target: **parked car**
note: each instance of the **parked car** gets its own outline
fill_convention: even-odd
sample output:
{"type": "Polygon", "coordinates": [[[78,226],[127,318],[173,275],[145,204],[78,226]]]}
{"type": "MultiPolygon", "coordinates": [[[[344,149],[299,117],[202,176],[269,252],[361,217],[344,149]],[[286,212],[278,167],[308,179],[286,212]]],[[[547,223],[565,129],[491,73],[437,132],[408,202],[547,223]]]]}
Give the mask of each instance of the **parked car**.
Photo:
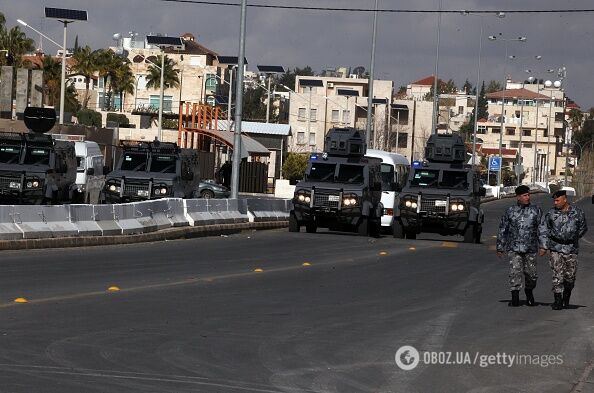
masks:
{"type": "Polygon", "coordinates": [[[216,182],[217,181],[210,179],[205,180],[201,180],[199,184],[198,197],[207,199],[212,198],[229,198],[230,194],[230,189],[216,182]]]}

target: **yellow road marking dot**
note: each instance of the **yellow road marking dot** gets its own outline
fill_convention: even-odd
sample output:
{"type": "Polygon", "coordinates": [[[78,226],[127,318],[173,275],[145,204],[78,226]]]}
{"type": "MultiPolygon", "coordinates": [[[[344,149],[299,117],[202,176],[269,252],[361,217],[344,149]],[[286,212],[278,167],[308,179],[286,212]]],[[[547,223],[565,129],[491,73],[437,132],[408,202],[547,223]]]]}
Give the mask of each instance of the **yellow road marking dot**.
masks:
{"type": "Polygon", "coordinates": [[[383,251],[379,253],[380,256],[384,256],[388,254],[387,252],[383,251]]]}
{"type": "Polygon", "coordinates": [[[449,242],[443,242],[442,245],[442,247],[449,248],[457,248],[458,246],[458,244],[457,243],[449,242]]]}
{"type": "Polygon", "coordinates": [[[416,250],[416,248],[414,247],[409,247],[409,250],[416,250]]]}
{"type": "Polygon", "coordinates": [[[255,271],[253,272],[261,273],[259,272],[263,272],[263,269],[259,268],[257,268],[253,270],[255,271]]]}
{"type": "Polygon", "coordinates": [[[310,266],[312,265],[308,262],[305,262],[301,265],[303,266],[307,267],[305,266],[310,266]]]}
{"type": "Polygon", "coordinates": [[[28,300],[26,298],[20,297],[14,300],[15,303],[28,303],[28,300]]]}
{"type": "Polygon", "coordinates": [[[108,288],[108,291],[114,292],[116,291],[120,291],[120,288],[116,286],[112,286],[108,288]]]}

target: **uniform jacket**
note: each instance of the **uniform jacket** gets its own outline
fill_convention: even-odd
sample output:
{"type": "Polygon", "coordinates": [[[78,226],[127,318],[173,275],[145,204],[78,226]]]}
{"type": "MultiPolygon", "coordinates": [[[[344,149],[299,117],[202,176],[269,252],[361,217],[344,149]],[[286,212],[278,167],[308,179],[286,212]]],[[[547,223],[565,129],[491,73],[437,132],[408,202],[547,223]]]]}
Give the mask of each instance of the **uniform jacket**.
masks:
{"type": "Polygon", "coordinates": [[[531,205],[522,205],[518,204],[508,208],[501,219],[497,238],[496,247],[498,252],[511,251],[519,253],[536,253],[539,246],[539,225],[541,221],[542,213],[539,207],[531,205]]]}
{"type": "Polygon", "coordinates": [[[540,240],[543,244],[545,249],[566,254],[577,254],[579,249],[578,241],[587,231],[587,225],[584,212],[580,208],[570,205],[568,210],[565,212],[559,209],[551,208],[542,220],[539,231],[540,240]]]}

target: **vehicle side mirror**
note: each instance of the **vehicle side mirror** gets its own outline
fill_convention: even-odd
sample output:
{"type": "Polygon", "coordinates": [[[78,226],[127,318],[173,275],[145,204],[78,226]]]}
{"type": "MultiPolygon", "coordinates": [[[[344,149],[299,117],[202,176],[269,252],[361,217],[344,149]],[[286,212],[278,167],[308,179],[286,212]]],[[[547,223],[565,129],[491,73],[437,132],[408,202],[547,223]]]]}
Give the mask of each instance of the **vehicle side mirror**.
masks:
{"type": "Polygon", "coordinates": [[[94,168],[88,168],[86,171],[86,175],[92,176],[96,173],[95,172],[94,168]]]}
{"type": "Polygon", "coordinates": [[[480,187],[478,192],[477,193],[476,192],[477,196],[481,197],[485,197],[486,195],[486,189],[484,187],[480,187]]]}

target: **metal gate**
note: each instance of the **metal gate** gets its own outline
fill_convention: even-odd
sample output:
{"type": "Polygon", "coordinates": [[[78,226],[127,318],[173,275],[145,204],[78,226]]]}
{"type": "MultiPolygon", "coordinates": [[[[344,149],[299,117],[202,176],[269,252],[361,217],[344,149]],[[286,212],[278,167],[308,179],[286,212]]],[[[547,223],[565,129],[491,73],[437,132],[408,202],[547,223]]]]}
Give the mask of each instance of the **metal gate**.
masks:
{"type": "Polygon", "coordinates": [[[268,164],[257,162],[242,162],[240,166],[239,192],[252,193],[266,193],[267,189],[268,175],[268,164]]]}

